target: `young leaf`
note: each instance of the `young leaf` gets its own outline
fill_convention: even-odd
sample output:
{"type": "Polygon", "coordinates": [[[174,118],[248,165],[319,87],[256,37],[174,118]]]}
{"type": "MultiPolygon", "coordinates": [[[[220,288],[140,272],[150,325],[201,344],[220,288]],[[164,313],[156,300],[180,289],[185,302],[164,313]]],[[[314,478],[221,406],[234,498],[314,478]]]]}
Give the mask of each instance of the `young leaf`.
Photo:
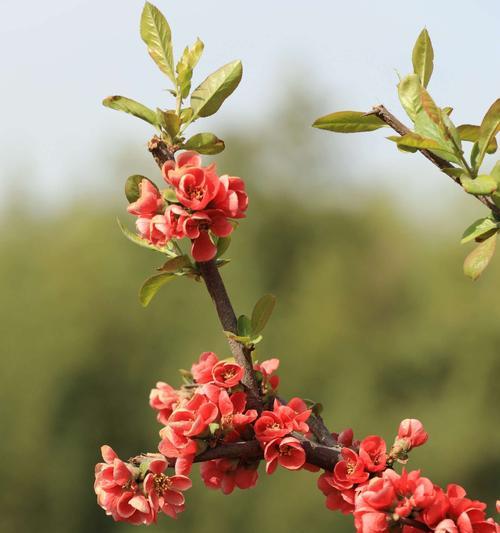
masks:
{"type": "MultiPolygon", "coordinates": [[[[441,116],[438,124],[432,119],[424,108],[422,111],[418,112],[415,121],[415,129],[416,133],[425,138],[434,140],[440,145],[439,150],[432,149],[432,152],[441,157],[449,161],[456,163],[460,163],[460,159],[456,153],[456,149],[451,141],[450,134],[448,134],[441,116]]],[[[440,115],[442,112],[439,108],[435,107],[440,115]]]]}
{"type": "Polygon", "coordinates": [[[214,155],[219,153],[223,151],[225,147],[224,142],[213,134],[211,133],[198,133],[188,139],[184,145],[184,148],[191,150],[194,150],[201,154],[210,155],[214,155]]]}
{"type": "Polygon", "coordinates": [[[423,86],[427,87],[429,81],[433,70],[433,64],[434,54],[432,44],[427,30],[424,28],[417,39],[413,49],[412,60],[414,71],[419,77],[423,86]]]}
{"type": "Polygon", "coordinates": [[[168,260],[161,268],[157,269],[162,272],[169,273],[174,273],[179,271],[186,267],[190,266],[191,262],[190,258],[186,255],[181,255],[168,260]]]}
{"type": "MultiPolygon", "coordinates": [[[[457,130],[461,140],[466,141],[473,142],[477,142],[479,138],[480,128],[479,126],[467,124],[457,126],[457,130]]],[[[494,153],[497,149],[497,142],[495,138],[496,137],[492,137],[489,142],[486,149],[486,153],[490,154],[494,153]]]]}
{"type": "Polygon", "coordinates": [[[167,283],[173,280],[176,276],[170,273],[163,273],[151,277],[147,279],[141,287],[139,293],[139,300],[143,307],[147,307],[160,288],[167,283]]]}
{"type": "Polygon", "coordinates": [[[152,110],[136,101],[119,95],[106,97],[103,101],[103,105],[112,109],[122,111],[133,115],[143,120],[156,127],[158,126],[156,113],[152,110]]]}
{"type": "Polygon", "coordinates": [[[400,81],[398,85],[398,93],[400,101],[403,107],[411,120],[414,122],[418,112],[422,110],[422,106],[420,93],[421,89],[421,83],[417,74],[410,74],[400,81]]]}
{"type": "Polygon", "coordinates": [[[143,239],[138,235],[132,232],[124,226],[118,218],[117,220],[118,224],[124,236],[132,242],[144,248],[157,251],[175,258],[176,254],[173,250],[169,249],[169,244],[163,247],[148,243],[145,239],[143,239]]]}
{"type": "Polygon", "coordinates": [[[125,183],[125,195],[129,203],[135,202],[140,196],[140,184],[144,179],[148,181],[157,189],[156,185],[150,180],[144,176],[140,175],[133,175],[128,177],[125,183]]]}
{"type": "Polygon", "coordinates": [[[167,21],[161,12],[155,6],[146,1],[141,17],[140,26],[140,33],[142,39],[148,47],[148,51],[151,57],[163,73],[167,75],[175,85],[176,81],[174,73],[173,57],[171,35],[171,31],[167,21]]]}
{"type": "Polygon", "coordinates": [[[191,95],[191,106],[193,110],[193,116],[207,117],[217,112],[226,98],[230,96],[237,87],[242,77],[242,66],[241,61],[237,60],[222,67],[210,75],[195,89],[191,95]]]}
{"type": "Polygon", "coordinates": [[[243,337],[250,337],[252,334],[252,327],[250,319],[245,315],[241,315],[238,317],[237,324],[237,328],[238,336],[243,337]]]}
{"type": "Polygon", "coordinates": [[[222,257],[229,247],[231,242],[231,236],[226,236],[228,237],[219,237],[217,241],[217,253],[216,258],[222,257]]]}
{"type": "Polygon", "coordinates": [[[474,180],[464,174],[460,179],[460,180],[465,191],[471,194],[476,195],[488,195],[496,191],[498,185],[495,179],[488,175],[479,175],[474,180]]]}
{"type": "Polygon", "coordinates": [[[496,134],[500,131],[500,99],[497,99],[488,110],[484,117],[480,127],[479,137],[478,139],[479,155],[477,161],[478,168],[481,164],[491,139],[495,138],[496,134]]]}
{"type": "Polygon", "coordinates": [[[173,142],[179,132],[181,124],[179,116],[177,115],[175,111],[171,110],[164,111],[160,109],[157,109],[157,115],[159,124],[163,129],[170,137],[173,142]]]}
{"type": "Polygon", "coordinates": [[[464,274],[473,280],[478,279],[488,265],[494,255],[496,246],[497,234],[495,233],[487,239],[479,244],[466,258],[464,262],[464,274]]]}
{"type": "Polygon", "coordinates": [[[440,144],[436,141],[432,139],[425,138],[415,133],[411,132],[400,137],[396,137],[392,136],[388,138],[391,140],[395,140],[400,147],[409,148],[413,148],[421,150],[436,150],[440,149],[440,144]]]}
{"type": "Polygon", "coordinates": [[[191,86],[191,82],[193,71],[201,56],[204,48],[203,42],[198,38],[191,48],[186,47],[176,67],[177,77],[177,86],[182,98],[186,98],[189,94],[191,86]]]}
{"type": "Polygon", "coordinates": [[[464,244],[476,239],[477,238],[498,228],[498,224],[493,219],[489,217],[485,217],[477,220],[470,225],[464,232],[461,240],[461,244],[464,244]]]}
{"type": "Polygon", "coordinates": [[[274,309],[276,302],[276,297],[271,294],[266,294],[259,299],[255,306],[253,310],[251,319],[252,331],[253,335],[260,333],[264,328],[268,321],[274,309]]]}
{"type": "Polygon", "coordinates": [[[336,132],[345,133],[370,132],[387,126],[380,118],[374,115],[367,115],[363,112],[349,111],[340,111],[319,118],[311,125],[316,128],[336,132]]]}

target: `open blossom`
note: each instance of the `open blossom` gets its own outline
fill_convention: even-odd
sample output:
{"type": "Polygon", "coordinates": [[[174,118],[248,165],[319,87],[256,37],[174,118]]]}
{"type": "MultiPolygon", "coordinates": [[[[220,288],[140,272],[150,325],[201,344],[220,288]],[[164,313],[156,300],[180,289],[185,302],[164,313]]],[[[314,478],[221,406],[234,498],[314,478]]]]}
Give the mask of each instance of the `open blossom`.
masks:
{"type": "Polygon", "coordinates": [[[225,389],[219,393],[218,404],[220,415],[220,425],[222,430],[231,434],[237,438],[241,429],[246,427],[256,419],[258,415],[255,409],[245,410],[247,397],[246,393],[242,392],[237,392],[229,396],[225,389]]]}
{"type": "Polygon", "coordinates": [[[207,167],[201,166],[201,157],[194,152],[187,151],[179,155],[176,161],[167,161],[163,166],[162,170],[164,178],[169,184],[173,186],[179,201],[184,206],[193,210],[200,210],[205,209],[210,202],[215,198],[219,190],[220,182],[215,170],[215,165],[211,165],[207,167]]]}
{"type": "Polygon", "coordinates": [[[266,461],[266,472],[270,474],[274,473],[278,465],[279,465],[290,470],[298,470],[305,464],[306,458],[305,452],[301,444],[296,438],[290,437],[275,439],[267,443],[264,450],[264,457],[266,461]]]}
{"type": "Polygon", "coordinates": [[[363,460],[366,469],[370,472],[378,472],[382,471],[386,468],[387,458],[385,441],[380,436],[369,436],[361,441],[359,448],[359,457],[363,460]]]}
{"type": "Polygon", "coordinates": [[[213,383],[221,387],[228,388],[232,388],[239,384],[244,374],[244,369],[239,365],[235,363],[230,363],[223,361],[221,361],[212,368],[212,373],[213,383]]]}
{"type": "Polygon", "coordinates": [[[127,211],[132,214],[145,217],[151,217],[160,212],[164,204],[164,202],[158,189],[147,179],[143,179],[139,184],[140,197],[136,201],[129,204],[127,211]]]}
{"type": "Polygon", "coordinates": [[[208,488],[221,490],[226,495],[232,493],[235,488],[244,489],[255,487],[258,477],[257,469],[258,463],[252,464],[243,464],[237,459],[226,459],[224,458],[205,462],[200,465],[200,474],[205,484],[208,488]]]}
{"type": "Polygon", "coordinates": [[[191,372],[195,381],[199,384],[203,384],[208,383],[212,380],[212,370],[215,365],[219,362],[219,360],[216,354],[212,352],[203,352],[200,356],[198,362],[193,364],[191,368],[191,372]]]}
{"type": "Polygon", "coordinates": [[[245,212],[248,206],[248,197],[245,191],[245,183],[241,178],[224,175],[220,177],[220,185],[218,193],[213,202],[213,207],[222,210],[226,216],[233,218],[245,218],[245,212]]]}
{"type": "Polygon", "coordinates": [[[274,374],[279,366],[279,359],[275,358],[271,358],[273,359],[266,360],[261,363],[254,363],[254,370],[261,373],[262,377],[262,382],[261,387],[263,394],[276,391],[278,387],[279,383],[279,376],[274,374]]]}
{"type": "Polygon", "coordinates": [[[353,512],[354,508],[354,501],[355,493],[354,489],[346,489],[341,491],[334,487],[333,482],[333,474],[329,472],[324,472],[318,479],[317,486],[326,497],[325,506],[332,511],[338,510],[345,514],[349,514],[353,512]]]}
{"type": "Polygon", "coordinates": [[[151,390],[149,401],[151,407],[158,411],[157,420],[165,425],[173,411],[178,405],[180,401],[180,397],[178,391],[176,390],[168,384],[163,382],[157,382],[156,387],[151,390]]]}
{"type": "Polygon", "coordinates": [[[152,509],[156,512],[160,510],[172,518],[177,518],[177,515],[184,510],[185,504],[185,499],[182,492],[192,487],[192,482],[188,477],[181,475],[177,475],[169,476],[164,473],[168,465],[164,459],[152,460],[148,467],[148,473],[144,479],[143,486],[144,492],[152,509]]]}
{"type": "Polygon", "coordinates": [[[159,214],[151,217],[141,217],[136,220],[136,229],[140,236],[144,239],[155,245],[163,246],[169,241],[172,236],[171,229],[167,217],[164,215],[159,214]]]}
{"type": "Polygon", "coordinates": [[[364,483],[369,478],[369,473],[365,469],[365,463],[356,452],[348,448],[343,448],[341,452],[341,460],[335,465],[333,473],[333,483],[336,488],[340,490],[350,489],[356,484],[364,483]]]}
{"type": "Polygon", "coordinates": [[[133,524],[149,524],[156,520],[156,513],[145,496],[140,490],[135,478],[132,466],[120,460],[112,448],[106,445],[101,448],[104,463],[96,464],[94,489],[96,493],[98,504],[116,521],[124,521],[133,524]]]}

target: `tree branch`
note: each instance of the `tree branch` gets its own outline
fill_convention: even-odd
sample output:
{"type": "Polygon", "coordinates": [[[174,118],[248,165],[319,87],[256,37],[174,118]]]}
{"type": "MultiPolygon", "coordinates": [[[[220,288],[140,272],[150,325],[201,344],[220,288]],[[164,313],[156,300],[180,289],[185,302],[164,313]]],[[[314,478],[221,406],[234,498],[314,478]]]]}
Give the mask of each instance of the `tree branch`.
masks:
{"type": "MultiPolygon", "coordinates": [[[[380,105],[374,106],[369,114],[373,114],[382,120],[401,136],[411,132],[412,131],[401,122],[381,104],[380,105]]],[[[450,163],[428,150],[419,150],[423,155],[442,171],[448,168],[456,168],[450,163]]],[[[474,196],[497,216],[500,217],[500,209],[485,196],[478,195],[474,196]]],[[[462,187],[460,179],[447,174],[457,184],[462,187]]]]}

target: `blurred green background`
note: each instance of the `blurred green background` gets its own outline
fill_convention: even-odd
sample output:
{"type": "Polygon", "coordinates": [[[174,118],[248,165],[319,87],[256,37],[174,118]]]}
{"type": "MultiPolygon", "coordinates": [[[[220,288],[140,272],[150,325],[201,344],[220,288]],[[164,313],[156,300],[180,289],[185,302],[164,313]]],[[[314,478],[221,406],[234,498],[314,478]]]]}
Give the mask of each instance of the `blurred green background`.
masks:
{"type": "MultiPolygon", "coordinates": [[[[500,457],[499,320],[500,262],[497,257],[483,279],[473,284],[462,275],[461,263],[466,250],[457,244],[459,233],[477,213],[473,199],[445,198],[441,212],[428,217],[424,206],[413,216],[413,197],[377,191],[377,175],[358,188],[343,186],[335,166],[322,165],[324,145],[317,142],[328,134],[329,158],[343,160],[335,135],[312,131],[308,126],[315,115],[306,99],[296,96],[292,105],[284,105],[266,126],[236,130],[224,136],[229,149],[217,160],[220,170],[246,178],[251,195],[251,209],[234,236],[229,255],[233,260],[222,272],[238,312],[249,312],[257,298],[267,291],[278,295],[278,306],[258,350],[258,358],[281,357],[282,394],[313,398],[325,404],[325,418],[333,431],[352,426],[357,437],[378,433],[391,442],[402,418],[419,417],[431,434],[428,444],[412,453],[410,464],[439,483],[458,482],[468,488],[470,495],[492,503],[499,493],[500,457]],[[282,125],[278,141],[273,136],[274,124],[282,125]],[[324,185],[330,179],[338,184],[333,189],[324,185]]],[[[105,149],[114,169],[97,188],[56,209],[39,210],[20,174],[1,220],[0,306],[2,366],[0,392],[2,479],[0,526],[1,532],[126,532],[135,528],[113,522],[95,503],[93,472],[101,444],[110,443],[122,458],[157,448],[159,426],[148,404],[148,392],[158,379],[178,383],[177,368],[186,367],[205,349],[226,357],[229,351],[204,286],[183,278],[164,288],[147,310],[138,305],[137,290],[143,279],[162,263],[162,256],[134,246],[121,236],[114,217],[130,222],[121,189],[125,176],[139,171],[160,178],[139,140],[127,147],[114,138],[105,149]]],[[[352,531],[352,521],[325,509],[322,494],[316,488],[316,474],[280,472],[269,478],[262,472],[257,488],[227,496],[202,488],[195,469],[187,509],[177,522],[162,517],[157,530],[194,533],[352,531]]],[[[439,182],[448,179],[429,165],[425,170],[439,182]]],[[[400,155],[410,167],[417,156],[400,155]]]]}

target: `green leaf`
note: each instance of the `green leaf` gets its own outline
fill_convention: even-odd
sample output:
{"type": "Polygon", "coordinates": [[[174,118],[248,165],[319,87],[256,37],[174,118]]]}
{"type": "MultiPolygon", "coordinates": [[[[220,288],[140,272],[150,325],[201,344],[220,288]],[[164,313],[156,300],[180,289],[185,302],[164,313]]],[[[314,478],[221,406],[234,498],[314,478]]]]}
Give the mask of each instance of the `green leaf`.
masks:
{"type": "MultiPolygon", "coordinates": [[[[442,118],[438,120],[439,124],[433,120],[424,108],[422,111],[418,112],[415,121],[415,129],[416,133],[425,138],[435,140],[439,145],[439,150],[432,149],[432,152],[440,157],[452,162],[460,164],[460,159],[457,155],[449,134],[446,131],[442,118]]],[[[436,107],[438,113],[441,115],[442,111],[436,107]]]]}
{"type": "Polygon", "coordinates": [[[162,196],[164,200],[170,203],[178,203],[178,199],[175,190],[169,187],[163,190],[162,191],[162,196]]]}
{"type": "Polygon", "coordinates": [[[498,161],[497,161],[490,174],[497,182],[500,186],[500,160],[498,161]]]}
{"type": "Polygon", "coordinates": [[[477,166],[479,167],[483,160],[485,154],[492,139],[494,139],[496,135],[500,130],[500,97],[491,106],[486,113],[481,123],[478,141],[479,153],[477,161],[477,166]]]}
{"type": "Polygon", "coordinates": [[[117,219],[118,224],[121,230],[125,237],[135,244],[148,249],[156,251],[173,257],[177,255],[170,247],[170,243],[162,247],[150,243],[143,239],[138,235],[132,232],[127,228],[123,225],[119,219],[117,219]]]}
{"type": "Polygon", "coordinates": [[[485,217],[477,220],[470,225],[464,232],[461,240],[461,244],[467,243],[493,230],[498,229],[498,224],[490,217],[485,217]]]}
{"type": "Polygon", "coordinates": [[[498,185],[495,179],[488,175],[481,175],[473,179],[465,175],[463,175],[460,180],[465,191],[471,194],[476,195],[488,195],[495,191],[496,191],[498,185]]]}
{"type": "Polygon", "coordinates": [[[228,236],[224,237],[219,237],[217,241],[217,253],[216,258],[222,257],[229,247],[231,242],[231,236],[228,236]]]}
{"type": "Polygon", "coordinates": [[[398,83],[398,93],[400,101],[403,107],[411,120],[414,122],[418,112],[422,110],[421,95],[420,96],[421,87],[421,83],[417,74],[410,74],[398,83]]]}
{"type": "Polygon", "coordinates": [[[464,274],[473,280],[478,279],[490,262],[495,252],[497,236],[496,232],[487,239],[479,244],[466,258],[464,262],[464,274]]]}
{"type": "Polygon", "coordinates": [[[176,67],[177,77],[177,86],[183,99],[189,95],[193,71],[201,56],[204,48],[204,43],[198,38],[191,48],[186,47],[176,67]]]}
{"type": "Polygon", "coordinates": [[[193,110],[193,116],[208,117],[218,111],[225,99],[231,95],[237,87],[242,77],[242,66],[241,61],[237,60],[222,67],[210,75],[195,89],[191,95],[191,106],[193,110]]]}
{"type": "Polygon", "coordinates": [[[237,324],[237,330],[238,336],[243,337],[250,337],[252,334],[252,327],[250,319],[245,315],[241,315],[238,317],[237,324]]]}
{"type": "MultiPolygon", "coordinates": [[[[463,124],[456,127],[461,140],[471,142],[477,142],[479,138],[480,128],[479,126],[467,124],[463,124]]],[[[494,153],[497,149],[497,142],[495,138],[496,137],[492,137],[489,142],[486,149],[486,153],[490,154],[494,153]]]]}
{"type": "Polygon", "coordinates": [[[171,32],[169,25],[162,13],[153,5],[146,1],[142,14],[140,24],[140,33],[142,39],[148,47],[148,51],[151,57],[163,73],[165,74],[176,84],[174,72],[171,32]]]}
{"type": "Polygon", "coordinates": [[[430,37],[426,29],[424,28],[418,37],[413,49],[412,60],[414,71],[419,77],[423,86],[427,87],[429,81],[433,70],[433,65],[434,53],[430,37]]]}
{"type": "Polygon", "coordinates": [[[103,101],[103,105],[112,109],[122,111],[133,115],[145,121],[154,126],[158,126],[156,113],[152,110],[136,101],[119,95],[106,97],[103,101]]]}
{"type": "Polygon", "coordinates": [[[251,319],[252,331],[253,335],[259,334],[263,330],[269,319],[274,309],[276,302],[276,297],[271,294],[267,294],[262,296],[255,305],[253,310],[251,319]]]}
{"type": "Polygon", "coordinates": [[[191,261],[188,255],[181,255],[168,260],[161,268],[157,269],[162,272],[170,273],[174,273],[182,270],[183,268],[191,266],[191,261]]]}
{"type": "Polygon", "coordinates": [[[370,114],[368,115],[362,112],[352,111],[343,111],[339,112],[336,112],[317,119],[312,126],[316,128],[336,132],[345,133],[370,132],[387,126],[379,117],[370,114]]]}
{"type": "Polygon", "coordinates": [[[453,111],[453,108],[448,106],[444,107],[443,106],[442,110],[446,115],[450,116],[453,111]]]}
{"type": "Polygon", "coordinates": [[[175,111],[171,110],[164,111],[158,108],[157,111],[158,123],[169,136],[171,141],[173,142],[179,132],[181,124],[179,116],[177,115],[175,111]]]}
{"type": "Polygon", "coordinates": [[[171,281],[177,277],[173,274],[169,273],[163,273],[151,277],[147,279],[141,287],[139,293],[139,300],[143,307],[147,307],[160,288],[167,283],[171,281]]]}
{"type": "Polygon", "coordinates": [[[143,180],[147,180],[158,190],[155,184],[150,180],[144,176],[140,175],[133,175],[128,177],[125,183],[125,195],[129,203],[135,202],[140,196],[140,185],[143,180]]]}
{"type": "Polygon", "coordinates": [[[450,167],[451,168],[446,168],[442,169],[442,171],[452,178],[460,178],[464,172],[462,168],[450,167]]]}
{"type": "Polygon", "coordinates": [[[224,142],[212,133],[198,133],[188,139],[184,145],[184,148],[191,150],[194,150],[201,154],[210,155],[218,154],[224,150],[225,146],[224,142]]]}
{"type": "Polygon", "coordinates": [[[400,137],[394,136],[388,137],[388,139],[393,140],[400,146],[406,148],[414,148],[420,150],[435,150],[440,148],[439,143],[432,139],[425,138],[415,133],[411,132],[400,137]]]}

